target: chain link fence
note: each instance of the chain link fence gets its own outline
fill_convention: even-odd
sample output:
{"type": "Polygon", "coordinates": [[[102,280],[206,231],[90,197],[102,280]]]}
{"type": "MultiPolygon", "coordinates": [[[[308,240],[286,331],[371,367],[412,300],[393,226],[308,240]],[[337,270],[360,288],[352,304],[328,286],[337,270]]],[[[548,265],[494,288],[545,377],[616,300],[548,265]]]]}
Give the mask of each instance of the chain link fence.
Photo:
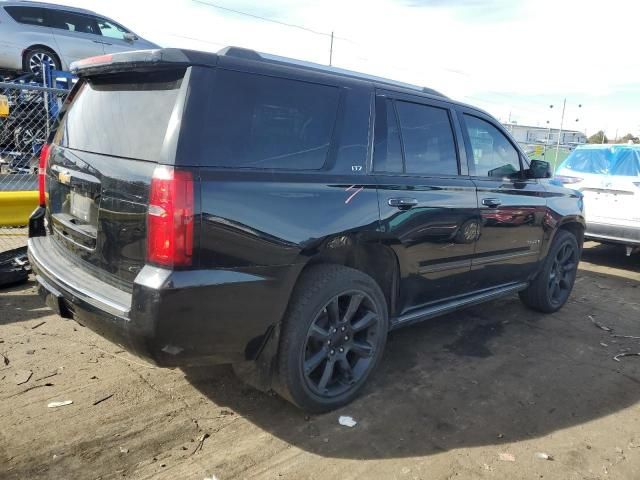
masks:
{"type": "Polygon", "coordinates": [[[69,91],[65,89],[44,87],[31,82],[0,82],[0,254],[26,245],[27,233],[26,224],[30,213],[37,203],[39,153],[55,123],[56,118],[69,91]]]}

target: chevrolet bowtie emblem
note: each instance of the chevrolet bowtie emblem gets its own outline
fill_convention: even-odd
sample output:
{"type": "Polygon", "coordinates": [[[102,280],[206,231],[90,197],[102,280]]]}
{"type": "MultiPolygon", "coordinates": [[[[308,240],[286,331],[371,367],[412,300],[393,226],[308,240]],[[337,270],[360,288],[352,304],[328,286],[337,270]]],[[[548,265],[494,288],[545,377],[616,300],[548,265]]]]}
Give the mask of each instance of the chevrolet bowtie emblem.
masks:
{"type": "Polygon", "coordinates": [[[60,183],[69,185],[71,181],[71,174],[68,172],[60,172],[58,176],[58,179],[60,183]]]}

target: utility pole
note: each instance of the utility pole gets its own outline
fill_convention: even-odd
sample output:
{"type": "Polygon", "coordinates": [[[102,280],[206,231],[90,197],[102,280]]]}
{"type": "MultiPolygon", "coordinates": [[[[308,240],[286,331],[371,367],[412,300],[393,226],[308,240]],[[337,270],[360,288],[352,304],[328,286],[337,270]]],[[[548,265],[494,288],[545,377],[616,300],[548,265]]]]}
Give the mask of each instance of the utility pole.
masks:
{"type": "Polygon", "coordinates": [[[557,161],[559,152],[559,148],[561,140],[563,125],[565,112],[566,102],[566,97],[563,102],[563,106],[561,120],[560,128],[558,134],[558,139],[556,149],[556,153],[554,163],[554,171],[557,164],[557,161]]]}
{"type": "Polygon", "coordinates": [[[332,59],[333,49],[334,37],[334,33],[332,30],[331,34],[330,39],[329,66],[332,66],[332,59]]]}

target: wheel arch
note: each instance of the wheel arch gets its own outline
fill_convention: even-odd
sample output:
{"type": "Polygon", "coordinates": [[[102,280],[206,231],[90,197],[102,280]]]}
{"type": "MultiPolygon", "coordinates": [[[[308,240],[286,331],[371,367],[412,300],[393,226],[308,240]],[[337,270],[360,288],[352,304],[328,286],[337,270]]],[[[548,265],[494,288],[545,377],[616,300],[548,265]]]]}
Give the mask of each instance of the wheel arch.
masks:
{"type": "Polygon", "coordinates": [[[378,242],[358,242],[352,241],[351,237],[339,236],[325,242],[322,248],[310,256],[300,273],[298,279],[304,274],[306,270],[314,266],[324,264],[334,264],[352,268],[368,275],[378,284],[384,295],[387,305],[388,315],[393,316],[396,310],[399,276],[399,263],[396,254],[390,247],[378,242]]]}
{"type": "Polygon", "coordinates": [[[61,55],[52,47],[48,45],[42,44],[34,44],[25,48],[22,52],[22,62],[24,67],[25,60],[27,53],[35,49],[44,49],[49,51],[55,56],[59,63],[62,69],[64,69],[64,66],[61,55]]]}
{"type": "Polygon", "coordinates": [[[358,242],[356,236],[338,235],[326,239],[320,243],[301,252],[296,270],[288,284],[289,296],[281,319],[268,330],[263,339],[246,358],[251,361],[233,365],[234,371],[242,380],[260,390],[266,391],[272,388],[280,340],[280,330],[296,288],[305,272],[318,265],[341,265],[358,270],[372,277],[381,289],[386,301],[389,316],[393,316],[396,310],[400,270],[397,256],[391,248],[379,242],[358,242]]]}
{"type": "Polygon", "coordinates": [[[580,251],[582,248],[586,227],[584,220],[580,217],[567,217],[560,222],[553,231],[545,245],[544,256],[546,256],[558,232],[562,230],[569,232],[576,238],[580,251]]]}

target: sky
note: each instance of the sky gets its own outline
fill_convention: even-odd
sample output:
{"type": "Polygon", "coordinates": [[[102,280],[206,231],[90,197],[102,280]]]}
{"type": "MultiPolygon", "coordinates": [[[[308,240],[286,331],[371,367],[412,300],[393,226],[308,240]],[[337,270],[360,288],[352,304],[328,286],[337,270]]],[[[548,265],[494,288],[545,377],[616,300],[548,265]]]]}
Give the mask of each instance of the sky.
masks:
{"type": "Polygon", "coordinates": [[[483,108],[504,122],[510,120],[521,124],[560,127],[563,100],[567,101],[563,128],[583,131],[590,135],[603,128],[609,137],[630,133],[640,136],[640,43],[637,38],[640,21],[640,3],[635,0],[450,0],[274,0],[260,2],[245,0],[66,0],[66,4],[86,8],[110,17],[144,37],[164,47],[178,47],[212,51],[231,45],[324,64],[329,63],[330,33],[334,32],[332,64],[336,66],[433,88],[454,99],[483,108]]]}

